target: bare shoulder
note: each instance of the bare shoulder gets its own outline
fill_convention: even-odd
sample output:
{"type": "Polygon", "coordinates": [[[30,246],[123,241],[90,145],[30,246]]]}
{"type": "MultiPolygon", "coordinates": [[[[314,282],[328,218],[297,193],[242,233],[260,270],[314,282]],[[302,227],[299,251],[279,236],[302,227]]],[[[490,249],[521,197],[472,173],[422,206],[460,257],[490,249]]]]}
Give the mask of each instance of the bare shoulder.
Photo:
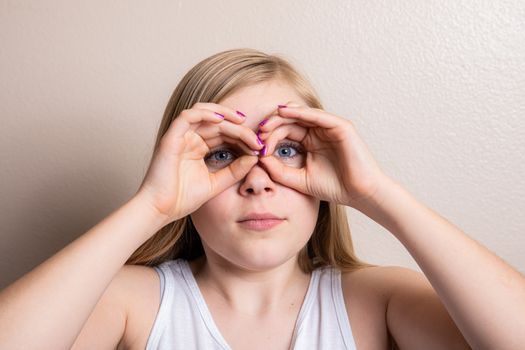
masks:
{"type": "Polygon", "coordinates": [[[431,285],[422,273],[408,268],[397,266],[372,266],[370,267],[365,267],[349,272],[343,272],[341,277],[343,292],[346,300],[350,301],[354,298],[358,297],[361,302],[365,302],[375,309],[386,311],[388,304],[393,296],[399,293],[415,292],[415,293],[423,291],[434,293],[431,285]]]}
{"type": "Polygon", "coordinates": [[[154,268],[146,266],[138,265],[124,265],[119,271],[115,277],[120,279],[119,284],[123,287],[129,287],[138,283],[151,283],[156,281],[160,283],[158,275],[154,268]]]}
{"type": "Polygon", "coordinates": [[[341,279],[343,292],[346,300],[350,301],[358,297],[360,301],[365,301],[377,305],[375,308],[386,310],[388,301],[397,285],[403,284],[407,280],[425,280],[424,274],[402,267],[394,266],[371,266],[357,269],[357,270],[341,273],[341,279]]]}
{"type": "Polygon", "coordinates": [[[121,279],[119,283],[126,307],[127,320],[124,334],[121,343],[125,349],[144,349],[148,338],[156,317],[160,304],[160,280],[158,275],[154,268],[146,266],[134,265],[124,265],[117,277],[121,279]]]}
{"type": "Polygon", "coordinates": [[[341,281],[344,299],[350,323],[357,348],[376,349],[381,349],[394,348],[395,346],[386,321],[387,310],[390,297],[398,284],[402,284],[404,278],[425,278],[422,274],[406,268],[394,266],[373,266],[361,268],[350,272],[343,272],[341,275],[341,281]]]}
{"type": "Polygon", "coordinates": [[[160,281],[156,275],[154,269],[142,266],[123,265],[112,279],[82,328],[71,349],[94,349],[105,348],[128,349],[144,349],[149,333],[148,323],[153,324],[160,297],[159,292],[160,281]]]}
{"type": "Polygon", "coordinates": [[[436,348],[459,349],[464,349],[468,346],[425,275],[418,271],[403,267],[395,266],[377,266],[364,268],[348,273],[343,273],[341,278],[344,297],[352,328],[356,325],[356,342],[361,341],[360,345],[365,348],[379,349],[380,345],[371,338],[369,327],[381,327],[382,333],[378,334],[388,347],[399,347],[409,349],[418,349],[433,344],[436,348]],[[352,320],[352,310],[359,310],[362,315],[366,315],[365,309],[370,310],[368,321],[352,320]]]}
{"type": "Polygon", "coordinates": [[[341,277],[342,288],[348,315],[357,348],[376,349],[396,349],[397,347],[387,322],[387,314],[388,306],[392,296],[404,285],[410,284],[412,285],[427,286],[426,277],[421,273],[407,268],[395,266],[373,266],[361,268],[350,272],[342,272],[341,277]]]}

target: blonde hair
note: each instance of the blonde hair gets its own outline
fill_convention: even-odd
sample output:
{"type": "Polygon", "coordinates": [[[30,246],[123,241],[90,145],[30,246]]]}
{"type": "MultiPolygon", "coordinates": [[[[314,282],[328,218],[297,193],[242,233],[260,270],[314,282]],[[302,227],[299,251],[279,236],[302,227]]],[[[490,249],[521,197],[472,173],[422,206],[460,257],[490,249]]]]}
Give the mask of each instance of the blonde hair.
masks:
{"type": "MultiPolygon", "coordinates": [[[[242,87],[272,80],[279,80],[288,83],[310,107],[322,109],[322,105],[315,91],[306,78],[302,75],[285,59],[277,55],[271,55],[252,49],[243,48],[220,52],[201,61],[186,74],[175,89],[167,105],[158,132],[154,148],[156,150],[163,136],[175,118],[185,109],[191,108],[196,102],[206,102],[217,103],[242,87]]],[[[298,260],[301,269],[307,273],[318,267],[331,265],[346,271],[370,265],[359,260],[354,253],[345,207],[337,204],[321,201],[317,221],[313,233],[308,242],[299,253],[298,260]]],[[[126,264],[154,266],[168,260],[182,258],[191,261],[205,254],[199,236],[189,215],[163,227],[144,243],[129,257],[126,264]]]]}

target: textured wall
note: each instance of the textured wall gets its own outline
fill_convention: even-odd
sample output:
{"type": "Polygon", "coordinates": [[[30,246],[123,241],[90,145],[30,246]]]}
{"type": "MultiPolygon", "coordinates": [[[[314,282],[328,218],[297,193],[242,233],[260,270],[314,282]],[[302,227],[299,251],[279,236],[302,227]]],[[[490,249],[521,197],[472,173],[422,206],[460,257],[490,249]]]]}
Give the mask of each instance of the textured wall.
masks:
{"type": "MultiPolygon", "coordinates": [[[[525,145],[525,3],[521,1],[286,1],[88,1],[0,1],[0,238],[0,288],[15,280],[93,226],[135,193],[146,169],[157,128],[169,96],[182,75],[196,62],[218,51],[245,46],[286,55],[306,73],[317,88],[328,111],[352,119],[385,171],[404,185],[414,195],[524,273],[525,145]]],[[[353,209],[348,209],[358,254],[373,263],[418,267],[410,256],[390,233],[353,209]]]]}

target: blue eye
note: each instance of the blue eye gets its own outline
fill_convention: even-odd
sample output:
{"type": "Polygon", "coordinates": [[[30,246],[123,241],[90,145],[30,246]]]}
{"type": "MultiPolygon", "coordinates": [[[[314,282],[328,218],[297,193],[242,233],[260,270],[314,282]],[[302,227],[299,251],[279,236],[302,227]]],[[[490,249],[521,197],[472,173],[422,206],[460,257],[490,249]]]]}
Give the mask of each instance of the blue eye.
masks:
{"type": "Polygon", "coordinates": [[[230,150],[226,149],[218,149],[220,150],[213,151],[204,157],[205,162],[211,162],[213,166],[214,165],[215,165],[223,163],[227,161],[233,160],[234,155],[233,154],[230,150]]]}
{"type": "Polygon", "coordinates": [[[219,150],[219,151],[213,153],[214,159],[214,160],[221,161],[227,160],[232,158],[227,155],[231,155],[231,152],[223,150],[219,150]]]}
{"type": "Polygon", "coordinates": [[[301,153],[301,148],[296,145],[292,143],[286,143],[279,145],[276,149],[276,150],[279,155],[280,156],[284,158],[293,158],[299,153],[301,153]]]}
{"type": "MultiPolygon", "coordinates": [[[[228,163],[232,161],[237,157],[236,153],[231,150],[227,148],[222,148],[209,152],[204,158],[205,163],[212,166],[217,167],[227,166],[227,162],[228,163]]],[[[289,142],[283,142],[277,146],[275,151],[277,154],[277,156],[283,159],[293,159],[304,152],[300,144],[289,142]]]]}

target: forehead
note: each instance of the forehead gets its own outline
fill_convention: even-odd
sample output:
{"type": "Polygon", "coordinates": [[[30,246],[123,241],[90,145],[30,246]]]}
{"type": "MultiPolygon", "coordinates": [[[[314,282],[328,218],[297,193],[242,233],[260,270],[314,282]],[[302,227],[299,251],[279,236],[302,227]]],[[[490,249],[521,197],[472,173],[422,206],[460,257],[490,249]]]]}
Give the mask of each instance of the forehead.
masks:
{"type": "Polygon", "coordinates": [[[278,80],[263,82],[241,88],[232,94],[223,99],[218,103],[234,110],[240,111],[246,115],[246,119],[244,125],[254,130],[256,130],[260,122],[267,117],[277,113],[277,104],[285,105],[291,103],[302,105],[306,105],[306,103],[289,84],[278,80]]]}

